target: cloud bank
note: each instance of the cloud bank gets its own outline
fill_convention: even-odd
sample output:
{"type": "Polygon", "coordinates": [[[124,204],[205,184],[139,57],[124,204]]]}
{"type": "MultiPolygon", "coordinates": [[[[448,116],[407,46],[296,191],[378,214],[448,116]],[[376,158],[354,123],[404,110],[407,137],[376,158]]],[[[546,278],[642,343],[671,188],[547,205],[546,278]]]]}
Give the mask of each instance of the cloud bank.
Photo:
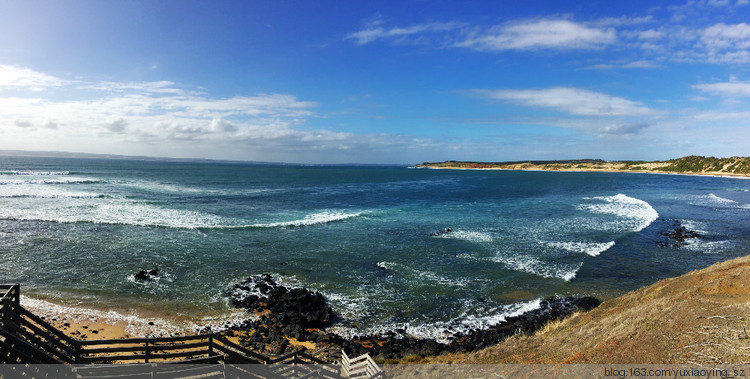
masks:
{"type": "Polygon", "coordinates": [[[294,155],[297,161],[318,160],[328,154],[334,162],[358,157],[344,154],[356,149],[362,156],[384,150],[416,148],[434,143],[428,139],[419,140],[404,135],[358,134],[311,128],[308,122],[322,117],[315,112],[318,102],[297,99],[294,95],[275,93],[215,98],[198,91],[191,91],[169,81],[143,82],[104,82],[68,81],[30,69],[13,66],[0,66],[0,134],[6,143],[2,148],[93,150],[97,152],[112,152],[99,150],[116,148],[118,152],[131,153],[134,149],[155,156],[182,154],[194,156],[202,149],[213,151],[212,158],[274,160],[288,161],[294,155]],[[62,100],[55,95],[57,90],[66,92],[62,100]]]}

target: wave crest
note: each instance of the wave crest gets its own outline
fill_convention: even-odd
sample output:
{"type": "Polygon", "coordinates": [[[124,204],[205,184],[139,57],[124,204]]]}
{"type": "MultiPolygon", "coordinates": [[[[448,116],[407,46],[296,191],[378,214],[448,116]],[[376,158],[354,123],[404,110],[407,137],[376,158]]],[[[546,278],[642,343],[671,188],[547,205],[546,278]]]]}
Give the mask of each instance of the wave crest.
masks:
{"type": "Polygon", "coordinates": [[[0,174],[7,175],[23,175],[44,176],[55,176],[68,175],[71,173],[68,171],[45,171],[23,170],[11,170],[13,171],[0,172],[0,174]]]}
{"type": "Polygon", "coordinates": [[[579,209],[591,212],[592,213],[617,216],[622,219],[621,225],[626,228],[634,232],[638,232],[646,228],[659,217],[658,213],[648,202],[622,194],[618,194],[613,196],[605,196],[586,198],[597,202],[594,204],[584,204],[579,206],[579,209]]]}
{"type": "Polygon", "coordinates": [[[329,223],[331,222],[340,221],[360,216],[364,213],[362,212],[349,213],[325,211],[326,212],[315,213],[307,215],[302,219],[288,221],[268,223],[263,223],[248,225],[249,227],[262,228],[285,227],[298,227],[329,223]]]}
{"type": "Polygon", "coordinates": [[[568,251],[575,252],[584,253],[590,256],[597,256],[609,249],[615,245],[615,241],[604,242],[606,243],[588,242],[551,242],[547,244],[554,248],[563,249],[568,251]]]}

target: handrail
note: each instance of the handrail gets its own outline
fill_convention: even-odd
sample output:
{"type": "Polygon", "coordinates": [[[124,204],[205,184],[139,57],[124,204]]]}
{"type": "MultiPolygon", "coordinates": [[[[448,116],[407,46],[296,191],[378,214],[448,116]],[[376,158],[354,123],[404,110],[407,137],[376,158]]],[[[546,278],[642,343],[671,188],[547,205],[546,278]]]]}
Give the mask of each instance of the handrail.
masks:
{"type": "Polygon", "coordinates": [[[259,363],[263,363],[266,364],[270,362],[270,358],[261,354],[252,351],[232,342],[225,337],[218,334],[215,334],[213,337],[214,346],[220,350],[225,351],[227,348],[235,350],[243,354],[248,357],[252,358],[259,361],[259,363]],[[219,344],[215,343],[219,341],[219,344]]]}
{"type": "Polygon", "coordinates": [[[20,284],[0,284],[0,294],[2,294],[1,298],[9,298],[18,304],[20,300],[20,284]]]}
{"type": "MultiPolygon", "coordinates": [[[[13,350],[21,358],[30,362],[93,363],[104,363],[141,361],[145,363],[157,362],[214,363],[252,363],[268,365],[283,363],[295,365],[316,365],[302,370],[308,372],[305,376],[314,374],[332,378],[340,376],[338,369],[334,369],[331,364],[320,359],[302,349],[280,356],[270,357],[245,348],[216,333],[174,337],[89,340],[78,340],[67,335],[49,323],[20,305],[20,284],[0,284],[0,335],[5,336],[5,342],[14,342],[20,350],[13,350]]],[[[383,372],[367,353],[350,359],[343,350],[340,365],[342,376],[353,378],[384,378],[383,372]]],[[[17,349],[11,346],[5,349],[17,349]]]]}
{"type": "Polygon", "coordinates": [[[350,378],[381,378],[385,376],[382,370],[372,359],[367,353],[360,356],[350,359],[342,349],[342,358],[341,363],[343,374],[343,376],[350,378]]]}

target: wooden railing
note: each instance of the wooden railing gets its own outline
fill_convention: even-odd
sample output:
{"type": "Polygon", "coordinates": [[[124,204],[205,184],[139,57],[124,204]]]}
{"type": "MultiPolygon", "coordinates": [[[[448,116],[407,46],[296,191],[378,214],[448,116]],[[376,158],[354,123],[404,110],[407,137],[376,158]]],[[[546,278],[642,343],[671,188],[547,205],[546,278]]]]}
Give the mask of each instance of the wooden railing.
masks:
{"type": "Polygon", "coordinates": [[[322,360],[302,350],[275,357],[265,356],[241,346],[218,334],[205,334],[179,337],[90,340],[78,340],[68,336],[44,320],[20,305],[20,285],[0,285],[0,355],[0,363],[39,363],[96,364],[169,363],[209,363],[279,365],[266,371],[275,375],[300,377],[304,376],[330,378],[350,377],[361,378],[383,377],[383,373],[375,362],[367,354],[350,360],[343,351],[340,367],[322,360]]]}
{"type": "Polygon", "coordinates": [[[368,353],[355,358],[351,359],[342,350],[342,357],[341,364],[343,376],[349,378],[385,378],[383,371],[380,368],[372,359],[368,353]]]}
{"type": "Polygon", "coordinates": [[[0,284],[0,299],[7,299],[11,301],[17,305],[20,305],[20,284],[0,284]]]}

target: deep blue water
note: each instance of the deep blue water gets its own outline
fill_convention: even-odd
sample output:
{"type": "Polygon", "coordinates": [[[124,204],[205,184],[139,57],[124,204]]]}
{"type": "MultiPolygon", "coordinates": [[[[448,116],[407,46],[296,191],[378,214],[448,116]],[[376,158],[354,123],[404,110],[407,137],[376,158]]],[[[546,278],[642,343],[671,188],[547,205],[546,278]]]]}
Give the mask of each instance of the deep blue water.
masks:
{"type": "Polygon", "coordinates": [[[145,161],[0,157],[0,282],[21,282],[25,292],[46,298],[62,298],[96,308],[139,307],[157,309],[167,316],[190,314],[192,318],[228,312],[225,293],[231,285],[253,274],[270,273],[281,282],[322,291],[340,317],[337,331],[351,333],[407,326],[411,334],[436,337],[450,324],[456,329],[484,326],[509,314],[533,307],[541,298],[553,295],[590,295],[606,298],[716,262],[747,254],[750,242],[750,181],[744,179],[652,174],[436,170],[387,167],[299,166],[145,161]],[[665,239],[660,234],[674,229],[674,219],[706,236],[679,248],[661,247],[654,242],[665,239]],[[143,283],[132,279],[135,272],[156,266],[164,274],[158,281],[143,283]]]}

